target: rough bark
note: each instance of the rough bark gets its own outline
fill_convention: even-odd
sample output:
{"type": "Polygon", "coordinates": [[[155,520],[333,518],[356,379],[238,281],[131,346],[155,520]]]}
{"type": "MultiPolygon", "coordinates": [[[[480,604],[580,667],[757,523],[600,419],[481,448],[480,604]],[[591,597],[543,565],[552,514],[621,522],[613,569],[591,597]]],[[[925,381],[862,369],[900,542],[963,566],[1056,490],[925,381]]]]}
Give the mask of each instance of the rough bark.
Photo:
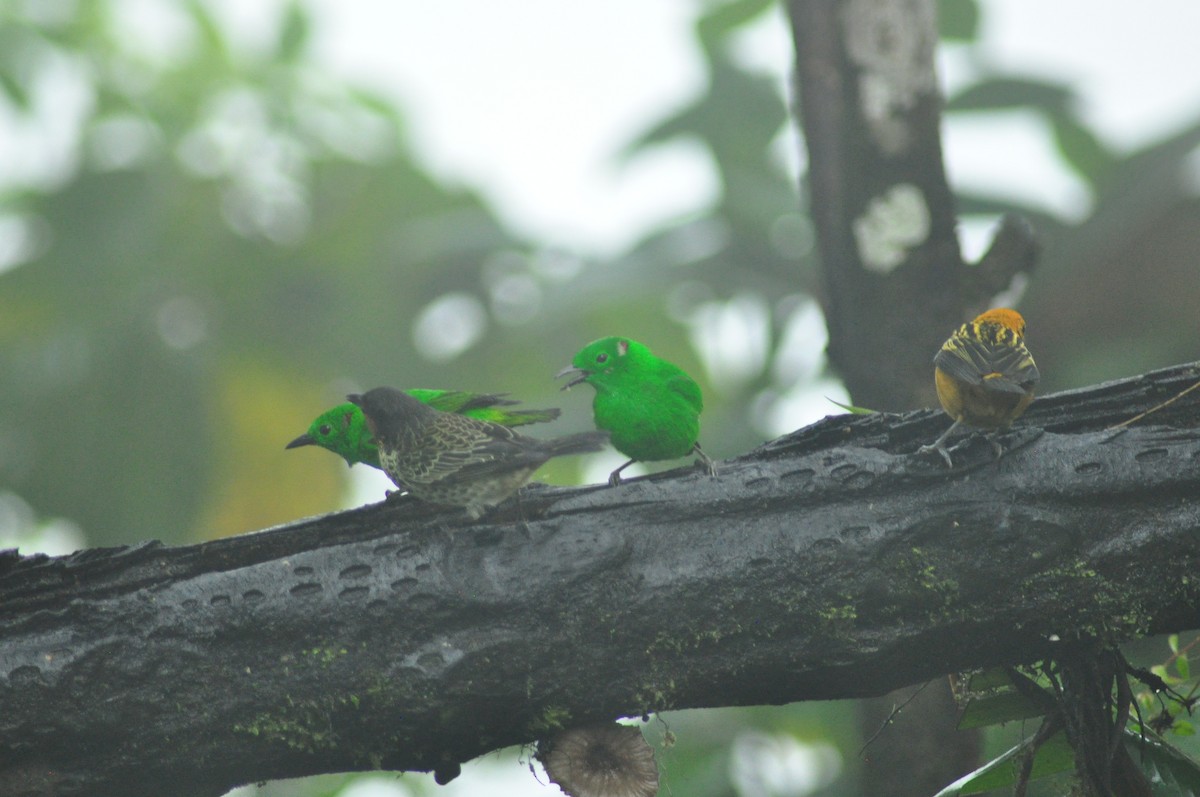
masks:
{"type": "Polygon", "coordinates": [[[671,708],[764,704],[873,695],[964,668],[1037,660],[1083,639],[1111,640],[1198,627],[1200,536],[1200,390],[1121,432],[1102,431],[1200,379],[1195,364],[1040,400],[1004,441],[1010,450],[997,462],[987,441],[973,436],[954,449],[956,468],[912,452],[946,426],[941,412],[832,417],[721,464],[717,479],[683,469],[610,487],[531,489],[517,508],[508,505],[478,523],[407,500],[382,503],[203,545],[95,550],[60,558],[0,556],[0,793],[7,795],[218,795],[234,785],[263,779],[372,768],[453,771],[458,763],[502,746],[528,742],[562,726],[671,708]]]}
{"type": "MultiPolygon", "coordinates": [[[[975,267],[963,263],[956,234],[957,212],[944,169],[939,131],[942,105],[934,59],[938,35],[934,0],[790,0],[787,4],[796,51],[796,105],[808,153],[809,206],[821,252],[821,296],[829,331],[828,355],[857,405],[901,411],[935,403],[931,382],[926,377],[929,353],[938,349],[948,331],[980,312],[1018,273],[1030,271],[1038,249],[1029,225],[1016,218],[1005,219],[990,250],[975,267]]],[[[938,715],[951,700],[947,684],[938,684],[907,704],[903,719],[909,732],[887,736],[875,744],[862,776],[864,794],[925,795],[977,765],[981,744],[979,732],[953,732],[953,714],[938,715]]],[[[893,695],[860,708],[864,733],[869,735],[905,695],[893,695]]]]}

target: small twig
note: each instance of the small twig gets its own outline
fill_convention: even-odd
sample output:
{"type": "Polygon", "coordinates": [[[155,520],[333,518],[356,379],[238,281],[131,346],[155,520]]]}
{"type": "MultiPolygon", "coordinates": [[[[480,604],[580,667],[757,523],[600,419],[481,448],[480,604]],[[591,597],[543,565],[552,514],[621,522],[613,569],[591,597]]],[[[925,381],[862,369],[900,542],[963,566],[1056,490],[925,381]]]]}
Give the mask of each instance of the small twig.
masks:
{"type": "Polygon", "coordinates": [[[902,711],[905,707],[915,699],[933,681],[928,681],[920,687],[902,703],[893,707],[887,718],[882,722],[880,726],[866,741],[858,754],[859,758],[864,758],[863,755],[869,746],[874,742],[902,711]]]}
{"type": "Polygon", "coordinates": [[[1144,751],[1146,740],[1146,726],[1144,718],[1141,712],[1140,706],[1136,698],[1132,702],[1133,710],[1137,718],[1139,735],[1142,750],[1144,751]]]}
{"type": "Polygon", "coordinates": [[[1025,797],[1030,779],[1035,758],[1041,746],[1063,728],[1062,713],[1056,710],[1044,717],[1042,722],[1032,739],[1028,750],[1023,758],[1014,788],[1014,797],[1025,797]]]}
{"type": "Polygon", "coordinates": [[[1038,705],[1038,707],[1047,713],[1054,711],[1057,706],[1055,699],[1035,681],[1014,667],[1004,667],[1013,686],[1022,696],[1038,705]]]}
{"type": "MultiPolygon", "coordinates": [[[[1161,410],[1200,387],[1200,380],[1174,396],[1164,401],[1159,404],[1144,411],[1135,416],[1117,424],[1108,427],[1103,431],[1117,431],[1118,433],[1126,427],[1152,414],[1161,410]]],[[[1118,436],[1115,434],[1105,440],[1104,443],[1118,436]]]]}
{"type": "Polygon", "coordinates": [[[1116,715],[1112,728],[1109,746],[1109,768],[1123,740],[1124,731],[1130,717],[1130,707],[1134,700],[1127,676],[1129,665],[1123,654],[1119,650],[1115,650],[1116,666],[1114,670],[1114,676],[1116,683],[1116,715]]]}
{"type": "Polygon", "coordinates": [[[1132,667],[1127,665],[1127,672],[1135,677],[1161,700],[1163,692],[1172,700],[1188,707],[1190,712],[1190,703],[1194,703],[1194,700],[1190,700],[1167,684],[1162,678],[1145,668],[1132,667]]]}

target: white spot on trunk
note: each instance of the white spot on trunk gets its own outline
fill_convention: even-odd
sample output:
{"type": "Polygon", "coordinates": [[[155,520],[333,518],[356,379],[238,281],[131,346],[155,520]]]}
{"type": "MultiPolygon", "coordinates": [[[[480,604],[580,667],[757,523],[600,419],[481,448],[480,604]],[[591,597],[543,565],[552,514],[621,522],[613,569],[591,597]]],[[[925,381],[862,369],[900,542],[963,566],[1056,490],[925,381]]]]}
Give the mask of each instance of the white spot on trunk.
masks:
{"type": "Polygon", "coordinates": [[[853,227],[860,258],[865,268],[876,273],[888,273],[905,261],[910,248],[925,241],[930,231],[930,212],[920,189],[909,183],[894,185],[885,195],[874,198],[860,217],[855,220],[853,227]]]}
{"type": "Polygon", "coordinates": [[[843,7],[842,21],[847,53],[860,70],[859,89],[861,112],[877,145],[887,155],[898,155],[909,148],[915,139],[902,115],[912,109],[922,96],[937,91],[933,57],[936,40],[936,10],[933,0],[850,0],[843,7]]]}

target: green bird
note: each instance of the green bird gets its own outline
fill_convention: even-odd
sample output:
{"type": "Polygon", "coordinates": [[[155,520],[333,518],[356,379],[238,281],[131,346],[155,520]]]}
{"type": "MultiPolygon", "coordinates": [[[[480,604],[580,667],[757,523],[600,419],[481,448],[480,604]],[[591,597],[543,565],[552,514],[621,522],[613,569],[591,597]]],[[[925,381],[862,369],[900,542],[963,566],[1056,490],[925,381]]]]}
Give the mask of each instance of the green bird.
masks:
{"type": "Polygon", "coordinates": [[[346,398],[361,409],[379,451],[380,464],[394,482],[425,502],[465,508],[472,519],[516,493],[537,468],[553,457],[601,450],[609,435],[605,432],[587,432],[546,440],[524,436],[506,426],[453,413],[442,412],[396,388],[380,387],[346,398]]]}
{"type": "MultiPolygon", "coordinates": [[[[360,408],[351,403],[344,403],[324,412],[313,421],[307,432],[288,443],[284,448],[289,449],[310,445],[317,445],[339,455],[351,466],[359,462],[381,469],[378,453],[360,408]]],[[[440,411],[454,413],[511,427],[554,420],[561,414],[558,408],[540,410],[512,410],[504,408],[520,403],[498,394],[482,394],[460,391],[429,389],[411,389],[404,392],[440,411]]]]}
{"type": "Polygon", "coordinates": [[[609,474],[609,485],[620,484],[620,471],[637,461],[654,461],[682,458],[694,452],[709,475],[715,475],[715,465],[699,446],[699,416],[703,409],[703,401],[699,385],[679,367],[654,355],[645,345],[627,338],[607,337],[590,343],[576,354],[571,363],[555,377],[574,377],[561,389],[566,390],[580,383],[590,384],[595,390],[593,409],[596,427],[610,432],[613,447],[631,459],[609,474]]]}

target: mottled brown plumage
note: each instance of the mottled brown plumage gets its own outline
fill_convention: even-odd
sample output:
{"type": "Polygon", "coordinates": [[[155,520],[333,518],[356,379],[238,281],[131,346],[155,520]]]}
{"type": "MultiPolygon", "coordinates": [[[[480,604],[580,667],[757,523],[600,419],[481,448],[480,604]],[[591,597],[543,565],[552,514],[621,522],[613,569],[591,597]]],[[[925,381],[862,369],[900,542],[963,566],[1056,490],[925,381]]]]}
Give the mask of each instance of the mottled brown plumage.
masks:
{"type": "Polygon", "coordinates": [[[439,504],[465,508],[472,517],[479,517],[488,507],[495,506],[514,494],[532,475],[534,471],[552,457],[600,450],[607,440],[607,432],[588,432],[544,441],[523,435],[506,426],[437,410],[391,387],[381,387],[346,397],[362,409],[379,451],[380,464],[394,482],[420,499],[439,504]]]}

